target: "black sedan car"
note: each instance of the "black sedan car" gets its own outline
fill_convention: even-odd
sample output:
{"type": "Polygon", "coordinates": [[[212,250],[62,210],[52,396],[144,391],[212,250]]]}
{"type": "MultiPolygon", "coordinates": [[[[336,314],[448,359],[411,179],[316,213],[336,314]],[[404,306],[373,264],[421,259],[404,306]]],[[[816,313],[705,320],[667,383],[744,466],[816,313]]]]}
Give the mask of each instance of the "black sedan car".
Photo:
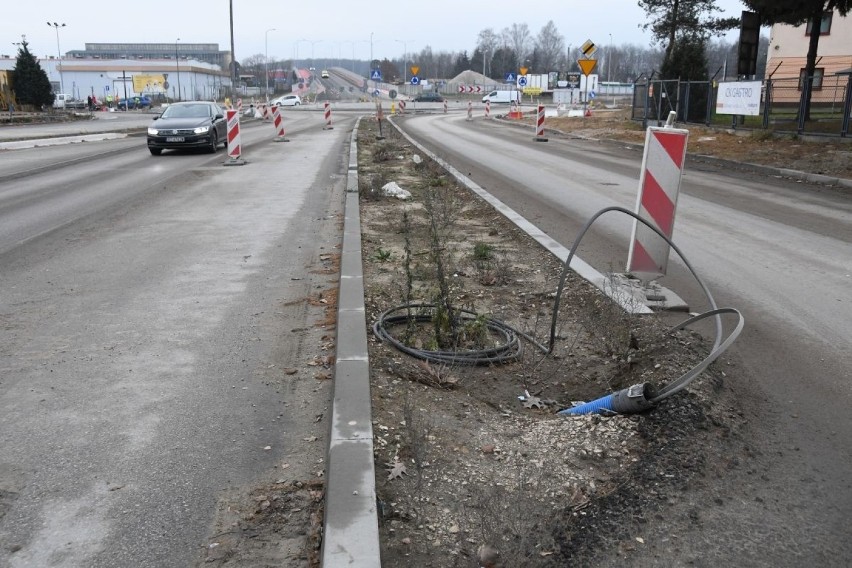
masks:
{"type": "Polygon", "coordinates": [[[424,92],[413,98],[414,102],[444,102],[444,98],[438,93],[434,92],[424,92]]]}
{"type": "Polygon", "coordinates": [[[151,155],[158,156],[165,149],[203,148],[215,154],[220,143],[227,145],[227,125],[223,109],[213,102],[196,101],[174,103],[168,106],[147,129],[147,145],[151,155]]]}

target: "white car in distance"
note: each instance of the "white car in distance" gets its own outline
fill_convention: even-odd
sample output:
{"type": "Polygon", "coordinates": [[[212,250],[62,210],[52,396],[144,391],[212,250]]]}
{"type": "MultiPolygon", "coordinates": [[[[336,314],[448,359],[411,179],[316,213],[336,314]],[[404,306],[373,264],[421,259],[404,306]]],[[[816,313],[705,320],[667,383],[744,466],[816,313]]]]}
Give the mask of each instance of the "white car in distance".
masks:
{"type": "Polygon", "coordinates": [[[298,106],[301,104],[301,100],[299,96],[291,94],[289,95],[285,95],[274,99],[270,101],[270,105],[285,106],[298,106]]]}

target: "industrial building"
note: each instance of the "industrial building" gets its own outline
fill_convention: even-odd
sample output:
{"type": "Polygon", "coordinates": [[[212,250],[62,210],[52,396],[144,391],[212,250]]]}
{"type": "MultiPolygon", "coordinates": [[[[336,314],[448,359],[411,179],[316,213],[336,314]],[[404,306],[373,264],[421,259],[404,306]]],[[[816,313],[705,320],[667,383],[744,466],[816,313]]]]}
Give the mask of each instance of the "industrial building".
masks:
{"type": "MultiPolygon", "coordinates": [[[[228,70],[231,53],[218,50],[218,44],[86,44],[86,49],[69,51],[61,59],[53,57],[40,58],[39,63],[46,73],[55,93],[66,92],[81,100],[92,94],[102,101],[109,96],[124,98],[147,95],[156,100],[198,100],[221,99],[232,86],[228,70]]],[[[16,56],[0,54],[0,82],[7,83],[9,74],[16,64],[16,56]]]]}

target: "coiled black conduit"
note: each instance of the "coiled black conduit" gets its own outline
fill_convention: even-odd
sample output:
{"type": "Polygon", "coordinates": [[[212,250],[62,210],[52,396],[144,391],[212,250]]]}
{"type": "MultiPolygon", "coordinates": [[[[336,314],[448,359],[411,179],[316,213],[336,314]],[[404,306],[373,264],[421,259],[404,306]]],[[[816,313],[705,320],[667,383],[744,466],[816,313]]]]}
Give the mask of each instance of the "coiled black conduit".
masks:
{"type": "MultiPolygon", "coordinates": [[[[670,332],[678,330],[700,320],[710,317],[715,317],[716,336],[710,354],[697,365],[649,397],[646,402],[649,406],[655,404],[683,389],[702,372],[730,346],[744,327],[744,320],[740,312],[732,308],[718,308],[709,289],[674,242],[657,228],[637,214],[621,207],[611,206],[599,211],[589,219],[576,238],[564,263],[555,298],[548,345],[542,345],[529,335],[519,331],[499,320],[485,318],[485,325],[492,334],[502,335],[505,341],[501,346],[483,350],[455,351],[433,351],[409,347],[391,335],[387,328],[412,321],[419,322],[432,322],[432,315],[423,311],[435,309],[435,304],[417,304],[397,306],[382,313],[373,326],[373,332],[380,340],[390,343],[397,349],[419,359],[442,364],[486,365],[517,360],[523,354],[523,346],[519,338],[526,339],[542,352],[550,355],[555,347],[557,319],[562,295],[571,261],[582,239],[595,221],[604,214],[613,211],[624,213],[642,223],[664,239],[678,255],[703,291],[711,307],[709,311],[690,318],[671,328],[670,332]],[[738,315],[738,323],[723,343],[723,332],[721,313],[738,315]],[[421,312],[411,316],[412,309],[421,312]],[[393,315],[404,310],[408,313],[393,315]]],[[[473,311],[458,308],[459,319],[471,321],[481,317],[473,311]]]]}

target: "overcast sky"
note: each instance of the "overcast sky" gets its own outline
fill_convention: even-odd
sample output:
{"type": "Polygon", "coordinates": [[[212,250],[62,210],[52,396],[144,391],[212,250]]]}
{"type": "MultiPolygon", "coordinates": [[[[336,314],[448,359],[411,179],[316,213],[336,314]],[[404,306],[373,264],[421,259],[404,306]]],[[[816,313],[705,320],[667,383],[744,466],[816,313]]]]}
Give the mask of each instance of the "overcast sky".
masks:
{"type": "MultiPolygon", "coordinates": [[[[298,58],[353,58],[367,60],[371,54],[371,35],[373,58],[400,58],[404,52],[416,53],[428,45],[435,51],[473,51],[479,31],[489,27],[498,32],[514,23],[526,23],[534,37],[549,20],[553,20],[568,46],[578,46],[588,38],[604,49],[611,41],[615,45],[628,44],[649,45],[650,35],[639,28],[646,16],[634,0],[556,0],[540,2],[497,0],[478,2],[459,0],[319,0],[233,0],[235,51],[238,60],[265,52],[268,38],[268,57],[278,59],[298,58]]],[[[218,43],[221,50],[230,49],[229,0],[125,0],[113,2],[88,2],[84,0],[5,0],[0,16],[1,54],[15,55],[21,34],[25,34],[31,50],[38,57],[55,56],[57,52],[56,30],[46,22],[66,23],[59,31],[60,52],[85,48],[84,43],[156,43],[165,42],[218,43]]],[[[739,0],[716,0],[726,16],[739,16],[744,7],[739,0]]],[[[728,41],[736,41],[736,34],[728,34],[728,41]]]]}

